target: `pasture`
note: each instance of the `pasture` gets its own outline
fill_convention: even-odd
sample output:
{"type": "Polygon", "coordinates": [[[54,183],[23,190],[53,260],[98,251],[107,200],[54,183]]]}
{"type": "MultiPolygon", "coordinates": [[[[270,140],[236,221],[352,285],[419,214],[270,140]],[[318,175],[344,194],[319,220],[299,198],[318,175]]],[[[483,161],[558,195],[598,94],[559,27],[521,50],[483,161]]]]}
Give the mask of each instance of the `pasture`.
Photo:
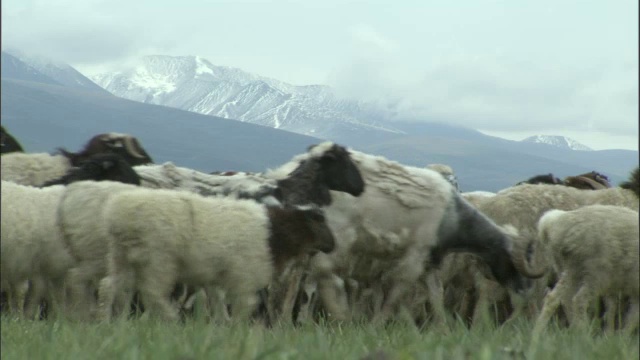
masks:
{"type": "Polygon", "coordinates": [[[12,319],[3,315],[1,322],[1,359],[174,359],[178,360],[197,359],[371,359],[381,360],[406,359],[638,359],[640,355],[637,335],[625,336],[620,334],[604,335],[588,329],[560,328],[552,324],[536,343],[531,341],[532,324],[525,321],[517,321],[501,327],[479,326],[470,330],[461,324],[454,324],[446,329],[434,327],[420,331],[407,325],[393,324],[383,327],[356,325],[341,326],[333,324],[308,325],[297,327],[288,325],[276,326],[270,329],[244,324],[217,326],[199,319],[190,319],[183,323],[168,323],[145,319],[116,321],[109,323],[75,323],[62,320],[32,321],[12,319]]]}

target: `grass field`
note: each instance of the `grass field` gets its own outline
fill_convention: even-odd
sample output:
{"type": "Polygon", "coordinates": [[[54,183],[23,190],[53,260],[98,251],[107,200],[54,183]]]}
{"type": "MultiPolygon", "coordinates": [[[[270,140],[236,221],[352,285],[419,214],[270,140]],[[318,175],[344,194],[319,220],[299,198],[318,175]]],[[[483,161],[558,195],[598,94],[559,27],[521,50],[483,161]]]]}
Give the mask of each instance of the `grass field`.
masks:
{"type": "Polygon", "coordinates": [[[144,319],[101,323],[76,323],[61,321],[30,321],[1,318],[1,356],[2,360],[21,359],[180,359],[361,359],[369,354],[369,359],[383,360],[400,359],[583,359],[629,360],[640,358],[638,336],[608,335],[594,335],[585,330],[561,329],[551,326],[535,345],[530,340],[531,323],[521,322],[497,328],[488,327],[470,330],[461,325],[454,325],[446,331],[434,328],[420,331],[405,325],[396,324],[385,327],[320,325],[298,327],[282,326],[266,329],[257,326],[239,325],[221,327],[196,320],[189,320],[183,324],[158,322],[144,319]]]}

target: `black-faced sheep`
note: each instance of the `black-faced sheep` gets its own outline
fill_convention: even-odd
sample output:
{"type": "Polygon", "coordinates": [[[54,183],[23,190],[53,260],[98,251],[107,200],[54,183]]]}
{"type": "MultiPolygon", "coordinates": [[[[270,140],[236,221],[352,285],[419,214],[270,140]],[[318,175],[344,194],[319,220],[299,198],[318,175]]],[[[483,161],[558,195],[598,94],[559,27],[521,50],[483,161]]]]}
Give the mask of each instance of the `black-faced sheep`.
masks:
{"type": "Polygon", "coordinates": [[[570,211],[552,210],[544,214],[538,224],[539,237],[542,245],[547,248],[553,259],[553,265],[560,278],[551,292],[546,295],[543,308],[537,321],[534,333],[540,334],[561,303],[564,307],[572,326],[578,323],[585,324],[588,306],[601,296],[605,297],[606,310],[605,325],[608,330],[613,330],[618,297],[628,296],[631,301],[631,308],[625,320],[627,330],[632,330],[638,327],[638,314],[640,303],[640,288],[639,217],[638,212],[623,207],[602,205],[592,205],[570,211]]]}
{"type": "Polygon", "coordinates": [[[384,291],[384,300],[373,321],[380,321],[389,317],[397,305],[401,305],[408,290],[417,284],[431,263],[438,264],[445,255],[452,251],[468,251],[480,254],[501,282],[518,290],[523,290],[528,284],[523,274],[534,277],[539,275],[527,270],[523,256],[514,256],[511,252],[511,240],[489,219],[477,211],[457,193],[450,183],[435,171],[404,166],[390,160],[351,150],[351,156],[365,180],[367,190],[359,197],[355,198],[339,193],[332,194],[333,202],[326,209],[327,220],[337,240],[336,250],[330,254],[318,254],[313,260],[314,269],[313,277],[317,279],[320,297],[331,315],[337,318],[348,318],[345,291],[336,286],[341,282],[336,276],[347,279],[353,276],[350,270],[351,264],[362,259],[384,267],[368,274],[383,274],[381,279],[364,278],[355,280],[359,282],[378,282],[384,291]]]}
{"type": "Polygon", "coordinates": [[[86,145],[82,152],[72,153],[60,148],[61,155],[50,155],[46,153],[11,153],[2,156],[1,169],[2,180],[6,180],[25,185],[40,186],[46,182],[60,177],[66,174],[68,170],[94,155],[102,153],[115,153],[123,157],[129,164],[133,166],[152,162],[151,158],[140,145],[136,138],[126,134],[110,133],[94,136],[86,145]]]}
{"type": "Polygon", "coordinates": [[[169,320],[178,320],[178,312],[168,299],[176,282],[199,287],[214,285],[225,289],[232,300],[234,318],[246,319],[257,302],[256,293],[268,285],[274,274],[282,270],[284,263],[290,259],[312,251],[330,252],[334,247],[334,238],[318,209],[306,210],[294,208],[267,207],[254,201],[226,198],[206,198],[199,195],[181,191],[137,189],[116,194],[106,204],[104,223],[111,237],[109,256],[109,276],[100,282],[100,303],[104,317],[109,318],[114,301],[119,298],[129,299],[132,293],[122,296],[129,289],[138,290],[148,312],[169,320]]]}
{"type": "Polygon", "coordinates": [[[3,126],[0,126],[0,153],[2,154],[14,152],[22,152],[24,151],[22,147],[18,141],[8,132],[6,130],[3,126]]]}

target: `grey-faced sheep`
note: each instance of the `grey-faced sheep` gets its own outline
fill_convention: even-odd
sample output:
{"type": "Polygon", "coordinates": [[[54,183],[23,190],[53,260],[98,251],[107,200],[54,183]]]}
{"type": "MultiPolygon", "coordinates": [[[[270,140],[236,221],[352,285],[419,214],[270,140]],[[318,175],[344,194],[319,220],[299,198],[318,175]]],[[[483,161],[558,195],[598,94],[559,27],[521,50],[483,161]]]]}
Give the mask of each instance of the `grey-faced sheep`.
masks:
{"type": "Polygon", "coordinates": [[[199,195],[180,191],[137,189],[116,194],[106,204],[104,223],[111,237],[109,256],[109,276],[100,282],[100,303],[104,316],[108,318],[114,301],[129,289],[138,290],[146,309],[155,315],[170,320],[178,319],[177,311],[168,299],[176,283],[198,286],[214,285],[224,288],[232,300],[234,318],[242,319],[247,318],[257,301],[256,293],[267,285],[288,259],[313,251],[330,252],[334,247],[334,239],[319,210],[304,210],[293,208],[267,207],[254,201],[226,198],[206,198],[199,195]]]}
{"type": "Polygon", "coordinates": [[[631,298],[631,308],[627,317],[625,326],[629,331],[638,327],[638,314],[640,303],[639,254],[639,213],[623,207],[602,205],[592,205],[570,211],[552,210],[544,214],[538,224],[539,237],[543,246],[547,247],[553,259],[553,265],[560,278],[551,292],[546,295],[543,308],[537,321],[534,333],[539,334],[544,328],[561,303],[564,307],[571,325],[578,323],[585,323],[589,304],[594,302],[600,296],[604,296],[606,306],[605,323],[606,329],[613,329],[618,296],[631,298]]]}
{"type": "Polygon", "coordinates": [[[94,155],[101,153],[116,153],[123,157],[129,164],[133,166],[152,162],[151,158],[140,145],[136,138],[126,134],[109,133],[94,136],[86,145],[84,149],[77,153],[72,153],[60,148],[60,155],[50,155],[46,153],[11,153],[2,156],[1,169],[2,180],[6,180],[25,185],[40,186],[46,182],[64,176],[70,168],[77,166],[83,161],[94,155]]]}
{"type": "Polygon", "coordinates": [[[22,152],[24,151],[22,147],[18,141],[2,126],[0,126],[0,153],[2,154],[14,152],[22,152]]]}
{"type": "MultiPolygon", "coordinates": [[[[538,221],[545,212],[553,209],[568,210],[573,210],[583,206],[594,204],[605,204],[623,206],[638,211],[638,199],[631,191],[619,187],[590,191],[586,191],[570,187],[545,184],[525,184],[502,190],[495,196],[481,201],[476,204],[478,209],[500,225],[510,225],[516,228],[521,235],[514,239],[524,242],[520,246],[525,246],[529,249],[531,260],[540,265],[548,263],[548,255],[544,250],[539,248],[536,227],[538,221]]],[[[546,289],[554,284],[557,279],[557,274],[549,268],[544,278],[534,281],[534,289],[528,301],[521,302],[515,313],[525,311],[526,316],[534,316],[540,308],[546,289]]],[[[503,290],[494,292],[494,299],[500,299],[501,293],[504,298],[500,301],[514,301],[508,299],[508,292],[503,290]]],[[[462,298],[462,295],[456,297],[462,298]]]]}

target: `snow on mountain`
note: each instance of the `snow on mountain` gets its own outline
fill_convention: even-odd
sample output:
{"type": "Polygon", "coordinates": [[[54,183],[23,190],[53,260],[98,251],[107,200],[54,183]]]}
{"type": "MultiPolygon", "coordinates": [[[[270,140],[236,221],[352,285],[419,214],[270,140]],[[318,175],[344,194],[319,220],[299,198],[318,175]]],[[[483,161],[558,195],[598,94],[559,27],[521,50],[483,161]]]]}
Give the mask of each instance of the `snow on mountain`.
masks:
{"type": "Polygon", "coordinates": [[[170,56],[148,56],[142,58],[138,66],[121,72],[102,74],[91,77],[93,81],[116,96],[140,102],[168,106],[199,113],[233,119],[323,138],[332,138],[338,132],[363,130],[362,129],[394,133],[400,132],[383,125],[385,115],[367,110],[367,104],[336,98],[330,87],[320,85],[298,86],[248,73],[236,68],[214,65],[204,58],[193,56],[176,57],[170,56]]]}
{"type": "Polygon", "coordinates": [[[570,138],[562,136],[548,135],[536,135],[525,138],[521,142],[528,142],[546,144],[566,149],[585,151],[594,151],[587,146],[580,143],[570,138]]]}

